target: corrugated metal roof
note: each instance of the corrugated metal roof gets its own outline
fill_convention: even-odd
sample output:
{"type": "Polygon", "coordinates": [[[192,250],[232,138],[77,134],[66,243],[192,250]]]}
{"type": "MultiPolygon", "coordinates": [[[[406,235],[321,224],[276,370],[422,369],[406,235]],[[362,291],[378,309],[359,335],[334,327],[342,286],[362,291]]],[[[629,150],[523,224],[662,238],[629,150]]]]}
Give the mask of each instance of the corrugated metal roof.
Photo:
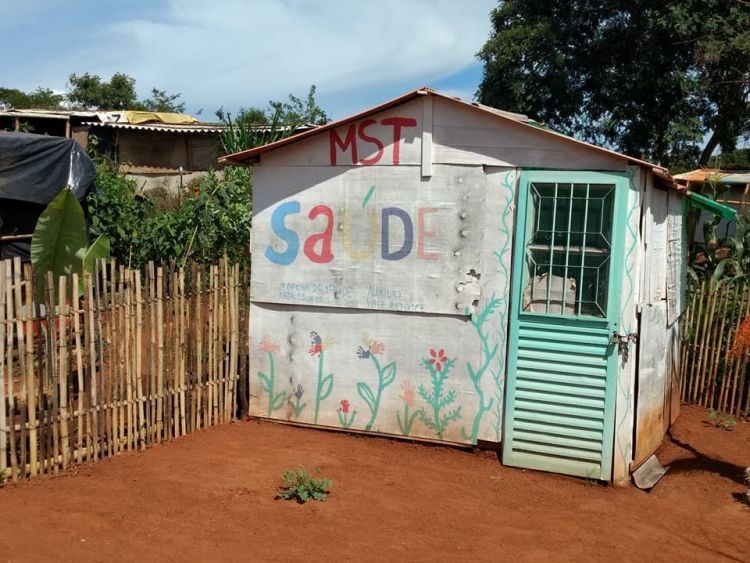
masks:
{"type": "Polygon", "coordinates": [[[526,127],[530,127],[542,134],[553,135],[563,142],[572,143],[605,153],[638,165],[658,170],[670,177],[668,171],[660,166],[570,137],[542,126],[524,115],[501,110],[477,103],[468,102],[457,97],[444,94],[426,87],[406,93],[382,104],[340,120],[331,122],[325,125],[255,148],[224,156],[218,160],[222,163],[248,164],[256,160],[261,155],[307,138],[339,127],[402,104],[425,95],[430,95],[472,108],[485,113],[526,127]]]}
{"type": "Polygon", "coordinates": [[[60,110],[26,109],[9,109],[0,111],[0,116],[8,117],[31,118],[58,119],[67,119],[71,117],[87,117],[89,118],[98,117],[100,112],[86,111],[60,110]]]}
{"type": "Polygon", "coordinates": [[[226,129],[225,125],[212,123],[198,124],[188,124],[184,125],[178,124],[150,123],[140,124],[116,123],[84,122],[83,125],[87,125],[93,127],[101,127],[123,129],[147,131],[159,132],[182,133],[200,133],[213,134],[220,133],[226,129]]]}
{"type": "Polygon", "coordinates": [[[746,185],[750,184],[750,171],[738,171],[704,168],[706,169],[698,169],[678,175],[674,177],[678,182],[706,182],[706,181],[729,185],[746,185]]]}

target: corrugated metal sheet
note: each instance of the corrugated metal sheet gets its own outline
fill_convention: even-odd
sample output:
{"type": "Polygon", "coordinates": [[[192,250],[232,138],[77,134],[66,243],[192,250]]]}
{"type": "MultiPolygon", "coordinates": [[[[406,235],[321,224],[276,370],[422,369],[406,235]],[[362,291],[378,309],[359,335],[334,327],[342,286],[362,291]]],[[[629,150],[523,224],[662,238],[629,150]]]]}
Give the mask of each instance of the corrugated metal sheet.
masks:
{"type": "Polygon", "coordinates": [[[698,169],[685,173],[674,176],[675,180],[683,182],[716,182],[721,184],[734,185],[745,185],[750,184],[750,171],[735,171],[716,169],[698,169]]]}
{"type": "Polygon", "coordinates": [[[145,131],[179,133],[201,133],[212,134],[221,133],[226,127],[219,124],[205,124],[199,125],[195,124],[187,125],[163,124],[159,123],[140,124],[114,123],[85,122],[84,125],[95,127],[101,127],[145,131]]]}

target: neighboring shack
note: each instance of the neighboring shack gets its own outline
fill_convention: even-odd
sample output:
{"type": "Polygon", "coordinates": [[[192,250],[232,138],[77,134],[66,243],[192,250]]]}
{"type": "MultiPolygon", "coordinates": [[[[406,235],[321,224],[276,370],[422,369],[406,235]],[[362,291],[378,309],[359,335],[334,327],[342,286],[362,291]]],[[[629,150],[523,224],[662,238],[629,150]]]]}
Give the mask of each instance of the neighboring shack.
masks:
{"type": "Polygon", "coordinates": [[[223,163],[254,164],[251,306],[251,414],[284,421],[464,444],[501,443],[506,464],[621,482],[656,449],[679,409],[679,318],[683,308],[683,199],[665,169],[560,135],[524,117],[421,89],[343,120],[255,149],[222,158],[223,163]]]}
{"type": "Polygon", "coordinates": [[[182,114],[129,111],[90,111],[32,110],[0,110],[0,130],[27,131],[42,134],[72,138],[86,149],[93,136],[97,139],[98,149],[115,158],[123,172],[130,178],[137,181],[138,188],[144,190],[162,187],[174,192],[183,187],[192,179],[201,177],[217,167],[216,162],[221,146],[220,136],[225,126],[219,123],[203,123],[190,116],[182,114]]]}

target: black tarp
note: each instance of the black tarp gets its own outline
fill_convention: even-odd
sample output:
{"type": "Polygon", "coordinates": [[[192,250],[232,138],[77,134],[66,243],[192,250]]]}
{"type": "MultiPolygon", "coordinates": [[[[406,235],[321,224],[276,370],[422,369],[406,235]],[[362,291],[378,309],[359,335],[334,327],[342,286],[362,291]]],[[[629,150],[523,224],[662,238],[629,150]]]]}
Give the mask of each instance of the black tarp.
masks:
{"type": "MultiPolygon", "coordinates": [[[[95,165],[82,147],[72,139],[16,132],[0,132],[0,237],[31,234],[41,213],[49,202],[63,189],[71,189],[79,201],[83,201],[93,186],[95,177],[95,165]]],[[[29,260],[30,240],[23,240],[0,242],[0,259],[18,256],[25,260],[29,260]]]]}

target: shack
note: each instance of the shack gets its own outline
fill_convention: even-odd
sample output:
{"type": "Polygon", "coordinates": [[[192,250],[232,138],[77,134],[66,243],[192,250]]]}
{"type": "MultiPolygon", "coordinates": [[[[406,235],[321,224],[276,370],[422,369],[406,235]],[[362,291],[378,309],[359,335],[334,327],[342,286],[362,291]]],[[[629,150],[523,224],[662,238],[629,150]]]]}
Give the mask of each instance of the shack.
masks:
{"type": "Polygon", "coordinates": [[[652,164],[559,134],[522,115],[506,112],[422,88],[345,119],[221,159],[223,163],[254,166],[250,343],[250,411],[254,416],[295,423],[458,444],[495,444],[505,464],[623,483],[655,450],[679,410],[679,319],[684,307],[684,197],[666,170],[652,164]]]}
{"type": "Polygon", "coordinates": [[[0,260],[18,257],[29,262],[31,241],[38,219],[48,204],[64,189],[70,189],[84,206],[86,197],[91,190],[95,189],[95,165],[83,148],[73,139],[18,132],[0,131],[0,260]]]}

